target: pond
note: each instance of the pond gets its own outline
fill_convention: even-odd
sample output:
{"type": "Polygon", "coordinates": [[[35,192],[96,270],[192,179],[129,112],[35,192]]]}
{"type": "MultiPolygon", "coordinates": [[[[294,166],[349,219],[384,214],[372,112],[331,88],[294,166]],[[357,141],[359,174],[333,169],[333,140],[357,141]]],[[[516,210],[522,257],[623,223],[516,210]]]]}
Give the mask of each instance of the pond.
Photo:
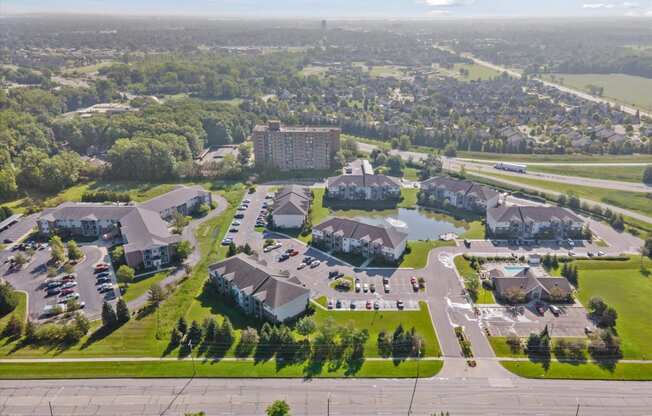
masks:
{"type": "Polygon", "coordinates": [[[440,234],[453,233],[460,235],[466,231],[464,221],[456,221],[451,217],[443,214],[439,214],[428,210],[419,208],[415,209],[400,208],[396,210],[369,212],[356,212],[353,218],[365,223],[375,225],[391,225],[400,229],[405,227],[408,234],[408,240],[434,240],[439,239],[440,234]]]}

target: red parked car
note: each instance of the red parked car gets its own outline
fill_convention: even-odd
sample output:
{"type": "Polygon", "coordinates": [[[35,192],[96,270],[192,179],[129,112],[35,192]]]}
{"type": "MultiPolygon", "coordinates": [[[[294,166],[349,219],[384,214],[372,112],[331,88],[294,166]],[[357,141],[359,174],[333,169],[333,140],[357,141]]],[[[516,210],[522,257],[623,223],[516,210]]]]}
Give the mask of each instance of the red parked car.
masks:
{"type": "Polygon", "coordinates": [[[298,255],[300,253],[296,250],[291,250],[293,251],[289,252],[289,255],[293,257],[294,256],[298,255]]]}

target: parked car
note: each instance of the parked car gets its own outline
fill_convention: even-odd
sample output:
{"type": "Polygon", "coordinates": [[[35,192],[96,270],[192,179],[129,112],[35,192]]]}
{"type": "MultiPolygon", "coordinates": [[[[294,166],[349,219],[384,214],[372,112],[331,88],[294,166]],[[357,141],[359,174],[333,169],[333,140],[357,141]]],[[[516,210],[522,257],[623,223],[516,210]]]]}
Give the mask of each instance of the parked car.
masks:
{"type": "Polygon", "coordinates": [[[241,221],[237,220],[234,220],[231,225],[232,226],[239,226],[241,225],[241,221]]]}
{"type": "Polygon", "coordinates": [[[242,213],[236,213],[234,216],[235,219],[242,219],[244,218],[244,214],[242,213]]]}
{"type": "Polygon", "coordinates": [[[299,253],[300,252],[296,250],[292,250],[292,251],[289,252],[291,253],[288,253],[290,257],[293,257],[298,255],[299,253]]]}
{"type": "Polygon", "coordinates": [[[71,293],[61,298],[59,301],[60,304],[69,302],[71,300],[75,300],[79,299],[80,295],[77,293],[71,293]]]}
{"type": "Polygon", "coordinates": [[[269,252],[271,251],[279,248],[283,246],[282,245],[281,243],[277,243],[273,244],[264,248],[264,252],[269,252]]]}
{"type": "Polygon", "coordinates": [[[71,288],[62,289],[60,292],[60,296],[65,296],[75,292],[75,289],[71,287],[71,288]]]}
{"type": "Polygon", "coordinates": [[[59,287],[63,285],[63,281],[59,280],[55,280],[50,282],[46,285],[48,289],[55,288],[59,287]]]}
{"type": "MultiPolygon", "coordinates": [[[[68,274],[68,275],[63,276],[61,280],[65,282],[74,281],[76,277],[76,276],[72,274],[68,274]]],[[[107,273],[106,273],[107,275],[109,274],[107,273]]]]}
{"type": "Polygon", "coordinates": [[[411,283],[412,287],[412,288],[414,292],[418,292],[419,291],[419,287],[418,283],[414,282],[411,283]]]}
{"type": "Polygon", "coordinates": [[[227,246],[233,243],[233,239],[231,238],[224,238],[221,243],[223,246],[227,246]]]}
{"type": "Polygon", "coordinates": [[[360,292],[361,290],[361,284],[360,280],[356,278],[355,281],[355,290],[356,292],[360,292]]]}
{"type": "Polygon", "coordinates": [[[380,303],[377,299],[374,303],[373,308],[374,306],[374,310],[379,310],[380,308],[380,303]]]}
{"type": "Polygon", "coordinates": [[[305,263],[301,263],[297,266],[297,270],[300,270],[306,267],[306,264],[305,263]]]}
{"type": "Polygon", "coordinates": [[[330,278],[328,279],[334,279],[339,278],[344,276],[344,274],[336,270],[332,271],[329,271],[328,277],[330,278]]]}
{"type": "Polygon", "coordinates": [[[329,300],[327,306],[327,308],[330,309],[328,310],[333,309],[333,301],[331,300],[329,300]]]}
{"type": "Polygon", "coordinates": [[[302,262],[308,265],[310,265],[310,264],[314,259],[310,256],[305,256],[302,262]]]}
{"type": "Polygon", "coordinates": [[[338,309],[342,307],[342,303],[341,300],[338,299],[336,302],[336,308],[338,309]]]}
{"type": "Polygon", "coordinates": [[[604,256],[605,254],[606,253],[601,250],[600,249],[597,253],[598,256],[604,256]]]}
{"type": "Polygon", "coordinates": [[[371,293],[375,293],[376,289],[375,284],[373,283],[371,283],[369,287],[369,289],[371,293]]]}
{"type": "Polygon", "coordinates": [[[366,309],[370,310],[372,308],[372,304],[371,300],[367,300],[366,303],[366,309]]]}
{"type": "Polygon", "coordinates": [[[390,293],[390,285],[386,283],[385,285],[384,283],[384,289],[385,293],[390,293]]]}
{"type": "Polygon", "coordinates": [[[402,300],[400,300],[400,299],[396,301],[396,305],[398,309],[402,310],[404,308],[404,304],[402,300]]]}
{"type": "Polygon", "coordinates": [[[99,292],[102,293],[106,292],[110,290],[113,290],[113,285],[110,283],[104,283],[99,286],[98,289],[99,292]]]}
{"type": "Polygon", "coordinates": [[[229,230],[230,233],[236,233],[240,230],[239,229],[235,227],[231,227],[229,230]]]}
{"type": "Polygon", "coordinates": [[[536,311],[542,316],[545,314],[546,308],[544,304],[540,303],[536,303],[535,306],[536,311]]]}
{"type": "Polygon", "coordinates": [[[366,293],[369,291],[369,285],[366,283],[364,283],[363,286],[363,292],[366,293]]]}
{"type": "Polygon", "coordinates": [[[111,283],[111,279],[108,277],[104,277],[97,279],[96,283],[99,284],[111,283]]]}
{"type": "Polygon", "coordinates": [[[560,308],[555,305],[550,304],[549,307],[550,310],[555,316],[559,316],[561,312],[560,308]]]}
{"type": "Polygon", "coordinates": [[[109,266],[96,266],[95,271],[95,273],[99,273],[108,271],[109,270],[109,266]]]}
{"type": "Polygon", "coordinates": [[[70,281],[65,283],[61,286],[61,289],[65,289],[72,288],[77,286],[77,282],[74,281],[70,281]]]}
{"type": "Polygon", "coordinates": [[[314,260],[316,261],[311,262],[310,266],[311,268],[315,268],[319,266],[321,264],[319,260],[314,260]]]}
{"type": "Polygon", "coordinates": [[[110,275],[108,272],[102,272],[104,273],[100,273],[96,275],[96,278],[100,278],[107,277],[110,275]]]}
{"type": "Polygon", "coordinates": [[[389,282],[389,277],[385,276],[384,275],[382,282],[383,280],[383,284],[388,284],[389,282]]]}
{"type": "Polygon", "coordinates": [[[285,253],[283,253],[278,257],[278,261],[281,262],[285,261],[285,260],[289,259],[289,254],[285,253]]]}
{"type": "Polygon", "coordinates": [[[58,287],[55,287],[51,288],[46,291],[46,295],[49,296],[54,296],[59,294],[60,292],[61,294],[61,289],[57,288],[58,287]]]}

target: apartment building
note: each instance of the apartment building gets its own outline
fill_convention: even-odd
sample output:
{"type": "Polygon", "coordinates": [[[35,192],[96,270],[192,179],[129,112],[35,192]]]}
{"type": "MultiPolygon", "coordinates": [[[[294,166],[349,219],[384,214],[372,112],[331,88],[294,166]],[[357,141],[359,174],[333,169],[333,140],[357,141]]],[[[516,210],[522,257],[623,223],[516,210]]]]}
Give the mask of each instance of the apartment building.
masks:
{"type": "Polygon", "coordinates": [[[308,216],[312,199],[312,194],[309,187],[294,185],[290,185],[282,188],[275,194],[274,200],[272,206],[272,220],[274,227],[291,229],[302,228],[308,216]]]}
{"type": "Polygon", "coordinates": [[[573,288],[565,277],[554,277],[529,267],[523,267],[520,271],[514,274],[510,274],[505,272],[504,268],[496,268],[489,271],[488,274],[492,281],[497,297],[504,299],[508,299],[513,292],[521,292],[525,297],[525,301],[544,299],[542,300],[557,302],[570,300],[573,290],[573,288]]]}
{"type": "Polygon", "coordinates": [[[584,223],[582,219],[570,211],[561,207],[533,206],[500,206],[487,209],[486,224],[493,237],[499,238],[518,239],[556,240],[570,238],[582,238],[584,223]]]}
{"type": "Polygon", "coordinates": [[[219,294],[233,300],[246,314],[275,323],[283,322],[302,314],[307,308],[310,290],[302,286],[297,278],[275,274],[265,266],[257,262],[252,258],[243,254],[239,254],[209,266],[209,276],[212,284],[219,294]]]}
{"type": "Polygon", "coordinates": [[[352,219],[333,217],[314,227],[312,231],[312,240],[315,245],[331,250],[347,253],[358,254],[367,258],[378,258],[390,261],[396,261],[400,259],[406,248],[408,234],[388,225],[384,226],[366,224],[352,219]]]}
{"type": "Polygon", "coordinates": [[[254,151],[255,161],[258,166],[270,166],[284,171],[301,170],[325,170],[331,168],[335,155],[340,149],[340,129],[332,127],[284,126],[278,121],[271,121],[265,125],[258,125],[253,129],[251,137],[254,144],[254,151]]]}
{"type": "Polygon", "coordinates": [[[498,206],[500,193],[491,188],[477,184],[471,181],[457,179],[446,176],[437,176],[429,179],[421,183],[421,192],[418,201],[424,205],[439,206],[450,206],[469,211],[484,213],[487,209],[498,206]]]}
{"type": "Polygon", "coordinates": [[[361,163],[357,164],[350,164],[345,171],[350,173],[328,178],[326,182],[326,197],[332,199],[341,200],[362,201],[360,200],[376,201],[399,200],[401,195],[401,185],[398,179],[387,176],[383,174],[375,174],[368,163],[361,163]]]}
{"type": "Polygon", "coordinates": [[[175,210],[181,212],[185,215],[189,214],[202,203],[211,203],[211,194],[198,187],[189,187],[181,186],[161,196],[142,204],[136,205],[129,204],[66,202],[54,208],[44,210],[37,220],[39,231],[42,235],[65,234],[76,236],[112,239],[117,237],[121,239],[124,249],[126,262],[130,267],[151,269],[165,266],[173,260],[176,246],[181,240],[181,236],[171,233],[170,226],[165,220],[171,217],[175,210]]]}

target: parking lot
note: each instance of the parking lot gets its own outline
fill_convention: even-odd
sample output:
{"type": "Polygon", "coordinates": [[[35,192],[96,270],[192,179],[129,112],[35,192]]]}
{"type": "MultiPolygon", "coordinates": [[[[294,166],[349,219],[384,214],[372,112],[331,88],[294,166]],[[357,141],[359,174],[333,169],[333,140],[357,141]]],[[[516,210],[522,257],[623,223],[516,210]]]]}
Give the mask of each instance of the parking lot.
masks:
{"type": "Polygon", "coordinates": [[[594,328],[593,324],[588,318],[586,310],[580,305],[557,305],[561,311],[557,317],[547,307],[542,317],[530,304],[516,308],[516,314],[511,307],[485,307],[479,306],[482,322],[492,336],[503,336],[516,335],[525,337],[534,332],[539,333],[547,326],[552,336],[559,336],[580,337],[585,336],[585,328],[594,328]]]}
{"type": "MultiPolygon", "coordinates": [[[[21,251],[17,250],[5,250],[0,253],[0,274],[17,289],[28,293],[29,318],[35,320],[44,319],[43,312],[47,305],[55,305],[62,301],[65,295],[55,294],[48,296],[46,283],[47,275],[47,263],[51,256],[49,248],[43,248],[35,251],[29,263],[25,265],[19,270],[10,270],[8,259],[21,251]]],[[[85,256],[74,268],[73,272],[75,285],[72,292],[79,294],[78,301],[84,303],[83,310],[88,317],[99,317],[104,300],[115,301],[117,293],[115,289],[102,293],[98,291],[96,276],[94,269],[96,264],[102,262],[108,262],[108,256],[106,247],[99,245],[85,244],[80,246],[85,256]]],[[[115,288],[115,275],[111,269],[109,274],[111,282],[115,288]]],[[[53,279],[60,279],[65,275],[62,273],[53,279]]]]}
{"type": "Polygon", "coordinates": [[[16,223],[12,225],[8,228],[0,233],[0,243],[9,245],[18,241],[33,230],[36,226],[36,219],[39,214],[32,214],[27,216],[21,217],[16,223]]]}
{"type": "Polygon", "coordinates": [[[253,248],[262,243],[262,233],[255,231],[257,220],[263,210],[263,205],[271,203],[271,199],[265,198],[270,188],[265,186],[258,186],[254,194],[246,193],[240,206],[236,212],[236,216],[241,218],[234,217],[233,221],[237,221],[230,229],[225,238],[231,238],[237,246],[241,246],[247,243],[253,248]]]}

